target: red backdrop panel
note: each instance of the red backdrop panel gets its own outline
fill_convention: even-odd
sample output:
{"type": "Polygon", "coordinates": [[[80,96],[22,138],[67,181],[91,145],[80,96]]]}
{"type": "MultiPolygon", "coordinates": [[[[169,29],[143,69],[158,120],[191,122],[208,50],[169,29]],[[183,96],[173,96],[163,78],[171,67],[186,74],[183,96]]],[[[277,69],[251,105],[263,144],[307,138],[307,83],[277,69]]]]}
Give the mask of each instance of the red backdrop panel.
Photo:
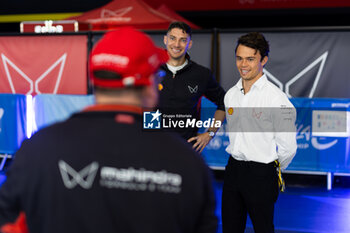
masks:
{"type": "Polygon", "coordinates": [[[87,94],[87,76],[86,72],[87,58],[87,37],[83,35],[79,36],[8,36],[0,37],[0,93],[6,93],[29,94],[34,95],[42,93],[65,94],[87,94]]]}
{"type": "Polygon", "coordinates": [[[179,0],[175,1],[169,0],[145,0],[145,2],[152,6],[156,8],[161,4],[165,4],[173,10],[178,11],[198,11],[205,10],[209,11],[220,10],[240,10],[263,9],[282,9],[305,8],[321,8],[344,7],[350,7],[350,0],[214,0],[190,0],[192,1],[184,0],[179,0]]]}

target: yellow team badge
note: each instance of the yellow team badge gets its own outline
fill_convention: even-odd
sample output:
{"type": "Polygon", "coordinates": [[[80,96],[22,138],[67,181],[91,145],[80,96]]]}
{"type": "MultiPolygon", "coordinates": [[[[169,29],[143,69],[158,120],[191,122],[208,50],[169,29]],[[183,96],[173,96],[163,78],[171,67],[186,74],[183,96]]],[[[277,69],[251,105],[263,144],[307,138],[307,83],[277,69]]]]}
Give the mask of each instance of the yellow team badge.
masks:
{"type": "Polygon", "coordinates": [[[228,112],[229,115],[232,115],[234,111],[232,107],[228,108],[227,112],[228,112]]]}
{"type": "Polygon", "coordinates": [[[160,92],[163,88],[163,86],[160,82],[158,85],[158,89],[160,92]]]}

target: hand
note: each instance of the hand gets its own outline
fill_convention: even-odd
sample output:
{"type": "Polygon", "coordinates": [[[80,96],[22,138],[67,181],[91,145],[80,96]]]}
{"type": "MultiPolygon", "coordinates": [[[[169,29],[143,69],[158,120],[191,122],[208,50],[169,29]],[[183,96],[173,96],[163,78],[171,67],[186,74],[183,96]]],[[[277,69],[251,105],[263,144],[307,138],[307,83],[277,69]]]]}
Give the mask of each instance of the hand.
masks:
{"type": "Polygon", "coordinates": [[[212,138],[212,137],[208,135],[210,134],[207,132],[204,133],[199,135],[191,138],[186,142],[189,142],[196,141],[193,146],[193,150],[194,148],[197,152],[201,153],[203,150],[205,148],[212,138]]]}

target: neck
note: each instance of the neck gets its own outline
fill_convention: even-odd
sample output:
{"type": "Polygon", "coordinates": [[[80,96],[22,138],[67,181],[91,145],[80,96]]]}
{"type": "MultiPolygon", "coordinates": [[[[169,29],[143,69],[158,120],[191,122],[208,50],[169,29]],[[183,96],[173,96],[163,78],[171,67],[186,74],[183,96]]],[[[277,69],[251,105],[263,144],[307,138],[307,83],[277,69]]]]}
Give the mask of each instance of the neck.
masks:
{"type": "Polygon", "coordinates": [[[180,66],[184,64],[186,60],[185,56],[183,57],[182,57],[179,59],[173,59],[171,57],[167,63],[172,66],[180,66]]]}
{"type": "Polygon", "coordinates": [[[142,101],[134,95],[125,95],[117,96],[107,95],[99,93],[100,94],[96,93],[95,95],[95,99],[97,104],[104,104],[102,105],[108,104],[127,105],[142,106],[142,101]]]}
{"type": "Polygon", "coordinates": [[[247,79],[242,79],[242,85],[244,89],[244,93],[247,94],[250,90],[253,85],[257,80],[263,76],[263,74],[260,74],[255,77],[256,78],[245,80],[247,79]]]}

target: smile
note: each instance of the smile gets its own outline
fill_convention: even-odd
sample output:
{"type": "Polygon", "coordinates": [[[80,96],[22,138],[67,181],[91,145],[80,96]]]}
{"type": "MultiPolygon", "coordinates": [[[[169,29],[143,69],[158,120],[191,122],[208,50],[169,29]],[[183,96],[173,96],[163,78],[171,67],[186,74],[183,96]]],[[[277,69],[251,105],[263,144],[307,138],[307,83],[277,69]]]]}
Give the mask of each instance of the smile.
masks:
{"type": "Polygon", "coordinates": [[[171,50],[175,53],[181,53],[181,49],[177,49],[173,48],[171,50]]]}
{"type": "Polygon", "coordinates": [[[244,76],[245,75],[250,71],[248,70],[241,70],[241,72],[244,76]]]}

